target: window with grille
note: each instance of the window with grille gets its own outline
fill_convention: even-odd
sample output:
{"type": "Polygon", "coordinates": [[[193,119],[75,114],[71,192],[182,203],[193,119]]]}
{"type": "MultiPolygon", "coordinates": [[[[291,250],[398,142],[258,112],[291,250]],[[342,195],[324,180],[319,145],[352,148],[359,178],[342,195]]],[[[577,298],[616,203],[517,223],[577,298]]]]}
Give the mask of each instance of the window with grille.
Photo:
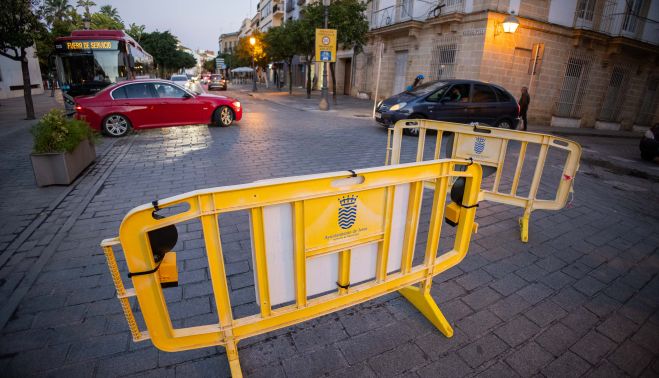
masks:
{"type": "Polygon", "coordinates": [[[659,85],[659,76],[648,80],[643,96],[641,99],[641,104],[635,122],[637,125],[650,126],[657,110],[658,103],[657,89],[659,85]]]}
{"type": "Polygon", "coordinates": [[[583,53],[573,53],[571,57],[567,61],[562,85],[555,103],[555,115],[562,117],[572,117],[576,118],[581,117],[581,104],[586,91],[591,63],[587,54],[583,53]]]}
{"type": "Polygon", "coordinates": [[[451,40],[439,42],[432,50],[431,65],[431,79],[435,80],[450,79],[455,78],[455,70],[459,43],[455,38],[451,38],[451,40]]]}
{"type": "Polygon", "coordinates": [[[605,121],[618,121],[620,110],[624,102],[626,89],[626,84],[628,76],[628,72],[629,71],[619,66],[615,66],[612,71],[606,93],[601,108],[599,119],[605,121]]]}
{"type": "Polygon", "coordinates": [[[576,14],[577,18],[586,21],[590,21],[592,24],[596,0],[579,0],[577,3],[576,14]]]}

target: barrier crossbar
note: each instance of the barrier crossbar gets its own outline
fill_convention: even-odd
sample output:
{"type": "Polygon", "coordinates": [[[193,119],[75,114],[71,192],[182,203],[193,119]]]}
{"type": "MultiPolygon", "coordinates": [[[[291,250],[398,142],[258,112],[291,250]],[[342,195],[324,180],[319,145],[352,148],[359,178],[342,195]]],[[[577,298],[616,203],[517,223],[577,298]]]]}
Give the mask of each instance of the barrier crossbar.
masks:
{"type": "Polygon", "coordinates": [[[352,171],[287,178],[195,191],[140,206],[130,211],[122,221],[117,238],[107,239],[101,243],[134,341],[151,340],[158,349],[173,352],[218,345],[226,348],[233,377],[242,377],[238,356],[237,344],[240,340],[301,322],[363,302],[394,291],[399,291],[444,335],[451,338],[453,330],[430,295],[432,277],[461,262],[469,249],[482,175],[481,166],[458,160],[447,159],[352,171]],[[173,328],[161,284],[161,268],[154,258],[153,232],[195,219],[200,220],[219,323],[185,328],[173,328]],[[224,262],[219,214],[248,210],[250,218],[256,301],[260,308],[259,314],[235,318],[232,311],[224,262]],[[461,217],[451,250],[438,255],[440,237],[450,180],[464,176],[465,184],[461,217]],[[413,261],[419,224],[424,184],[431,180],[434,188],[431,213],[423,262],[415,265],[413,261]],[[126,290],[113,251],[121,246],[133,288],[126,290]],[[136,297],[147,331],[140,330],[129,302],[129,297],[136,297]],[[188,209],[166,216],[156,216],[158,212],[182,208],[188,209]],[[282,270],[281,261],[290,261],[290,266],[282,270]],[[325,280],[320,278],[328,271],[334,275],[325,280]]]}
{"type": "Polygon", "coordinates": [[[389,165],[400,163],[401,151],[404,129],[418,128],[418,137],[416,155],[416,162],[423,161],[427,134],[428,130],[436,131],[437,135],[433,151],[433,159],[438,159],[444,155],[449,158],[468,159],[496,169],[493,185],[490,189],[482,189],[482,199],[523,208],[524,212],[519,221],[521,242],[528,242],[530,214],[534,210],[560,210],[565,206],[572,191],[575,176],[578,170],[581,153],[581,146],[573,141],[551,135],[481,126],[419,119],[398,121],[393,128],[388,130],[387,146],[385,164],[389,165]],[[548,153],[552,149],[567,151],[567,157],[562,168],[562,175],[553,199],[538,199],[537,196],[548,153]],[[520,146],[510,190],[502,191],[500,187],[504,163],[508,146],[511,141],[519,142],[520,146]],[[518,189],[529,145],[538,145],[539,152],[530,182],[530,187],[527,195],[518,194],[518,189]],[[449,151],[442,151],[442,139],[446,137],[446,133],[452,134],[453,142],[449,151]]]}

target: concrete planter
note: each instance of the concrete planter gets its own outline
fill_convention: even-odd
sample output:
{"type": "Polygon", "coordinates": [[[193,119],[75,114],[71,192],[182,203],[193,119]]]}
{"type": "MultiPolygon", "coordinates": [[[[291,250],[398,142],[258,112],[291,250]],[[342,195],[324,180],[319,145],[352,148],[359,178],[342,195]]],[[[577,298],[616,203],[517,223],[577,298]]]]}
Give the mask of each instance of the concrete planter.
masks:
{"type": "Polygon", "coordinates": [[[31,154],[31,159],[36,181],[38,186],[59,185],[67,185],[74,181],[79,174],[95,160],[96,156],[95,148],[93,142],[88,140],[83,140],[72,152],[54,153],[31,154]]]}

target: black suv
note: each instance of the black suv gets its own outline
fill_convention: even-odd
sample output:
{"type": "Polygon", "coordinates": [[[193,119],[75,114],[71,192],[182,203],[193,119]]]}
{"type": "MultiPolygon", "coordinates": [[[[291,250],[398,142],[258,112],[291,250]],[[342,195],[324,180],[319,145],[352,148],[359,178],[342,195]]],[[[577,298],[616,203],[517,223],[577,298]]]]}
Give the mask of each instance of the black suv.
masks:
{"type": "MultiPolygon", "coordinates": [[[[448,80],[444,81],[435,81],[423,84],[410,91],[406,91],[393,96],[379,103],[376,109],[375,120],[384,126],[391,127],[400,119],[429,119],[460,123],[467,123],[476,122],[492,126],[512,129],[516,128],[520,110],[517,102],[513,96],[501,87],[493,84],[470,80],[448,80]]],[[[418,133],[418,129],[405,129],[412,135],[418,133]]]]}

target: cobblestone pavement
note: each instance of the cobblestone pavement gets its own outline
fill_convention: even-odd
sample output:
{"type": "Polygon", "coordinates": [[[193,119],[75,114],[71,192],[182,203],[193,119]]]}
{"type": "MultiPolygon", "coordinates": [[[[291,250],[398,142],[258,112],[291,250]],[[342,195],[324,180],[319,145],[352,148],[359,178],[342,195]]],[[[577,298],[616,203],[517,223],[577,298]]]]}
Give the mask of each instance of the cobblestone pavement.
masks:
{"type": "MultiPolygon", "coordinates": [[[[585,162],[576,180],[576,195],[570,207],[558,212],[535,212],[531,219],[530,243],[520,244],[517,222],[520,209],[484,202],[476,212],[480,228],[463,263],[436,277],[432,293],[456,331],[448,340],[396,293],[317,319],[240,342],[239,353],[244,374],[254,377],[379,376],[449,377],[472,376],[657,376],[659,372],[659,251],[657,182],[585,162]]],[[[132,343],[99,243],[102,238],[115,236],[125,212],[139,204],[200,188],[242,183],[269,178],[376,166],[383,164],[386,133],[368,119],[301,110],[249,97],[244,93],[236,92],[245,105],[245,119],[230,128],[195,126],[150,130],[111,142],[96,163],[19,246],[0,255],[12,254],[0,271],[2,308],[7,320],[0,333],[0,371],[6,376],[229,376],[224,348],[209,348],[178,353],[160,352],[148,342],[132,343]],[[8,277],[14,277],[15,286],[7,290],[8,277]]],[[[179,227],[179,287],[165,290],[174,327],[191,326],[217,321],[199,223],[189,222],[179,227]]],[[[219,217],[235,317],[256,313],[247,214],[237,213],[219,217]]],[[[550,156],[546,177],[557,177],[561,156],[550,156]]],[[[404,153],[409,161],[415,140],[406,137],[404,153]]],[[[620,140],[621,148],[629,149],[637,140],[620,140]]],[[[452,228],[445,227],[443,237],[450,239],[452,228]]],[[[421,219],[430,216],[426,205],[421,219]]]]}

